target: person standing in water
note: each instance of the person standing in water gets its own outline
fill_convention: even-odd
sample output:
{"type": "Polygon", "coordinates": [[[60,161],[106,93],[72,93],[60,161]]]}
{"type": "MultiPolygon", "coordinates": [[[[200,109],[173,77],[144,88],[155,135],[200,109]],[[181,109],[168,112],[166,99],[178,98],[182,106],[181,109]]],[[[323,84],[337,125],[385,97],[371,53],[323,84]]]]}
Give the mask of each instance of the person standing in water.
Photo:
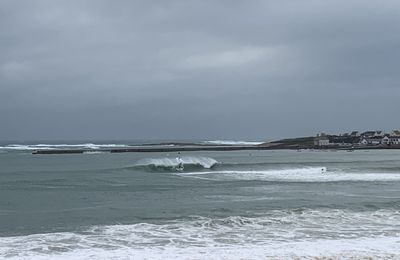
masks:
{"type": "Polygon", "coordinates": [[[178,171],[183,171],[184,169],[184,165],[182,160],[180,156],[180,152],[178,152],[178,157],[176,158],[178,163],[177,168],[178,171]]]}

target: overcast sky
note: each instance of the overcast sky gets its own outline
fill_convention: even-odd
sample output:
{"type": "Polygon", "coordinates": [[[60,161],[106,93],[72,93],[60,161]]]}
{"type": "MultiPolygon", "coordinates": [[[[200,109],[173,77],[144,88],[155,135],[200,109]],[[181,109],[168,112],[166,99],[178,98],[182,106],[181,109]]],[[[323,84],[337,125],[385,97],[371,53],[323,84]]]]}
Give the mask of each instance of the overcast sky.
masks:
{"type": "Polygon", "coordinates": [[[173,1],[163,0],[157,1],[99,0],[87,1],[53,0],[41,1],[0,0],[0,140],[59,139],[186,139],[191,138],[212,139],[260,140],[280,137],[310,135],[323,131],[332,133],[355,130],[400,128],[400,0],[368,0],[240,1],[191,0],[173,1]]]}

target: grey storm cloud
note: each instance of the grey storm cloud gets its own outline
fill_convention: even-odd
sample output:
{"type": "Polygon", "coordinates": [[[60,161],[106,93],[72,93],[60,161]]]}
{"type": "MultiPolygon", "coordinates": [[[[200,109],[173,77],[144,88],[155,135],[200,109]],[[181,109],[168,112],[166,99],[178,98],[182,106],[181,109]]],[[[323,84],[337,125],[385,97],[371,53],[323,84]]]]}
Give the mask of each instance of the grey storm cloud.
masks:
{"type": "Polygon", "coordinates": [[[300,1],[105,1],[78,1],[40,0],[36,1],[2,0],[0,6],[0,140],[25,139],[135,139],[143,138],[264,139],[288,136],[310,135],[320,131],[335,132],[356,129],[379,128],[386,129],[399,128],[398,117],[400,91],[400,1],[347,0],[331,1],[310,0],[300,1]]]}

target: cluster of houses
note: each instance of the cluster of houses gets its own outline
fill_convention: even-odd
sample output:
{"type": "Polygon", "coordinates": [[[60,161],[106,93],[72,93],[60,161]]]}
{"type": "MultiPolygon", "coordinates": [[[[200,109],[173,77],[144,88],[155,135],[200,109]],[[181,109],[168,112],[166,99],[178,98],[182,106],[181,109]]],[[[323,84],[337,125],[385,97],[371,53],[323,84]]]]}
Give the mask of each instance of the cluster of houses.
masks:
{"type": "Polygon", "coordinates": [[[314,145],[317,146],[391,146],[400,145],[400,130],[394,130],[388,133],[383,131],[377,130],[379,131],[368,131],[360,133],[357,131],[352,132],[338,135],[327,135],[323,133],[317,135],[314,139],[314,145]]]}

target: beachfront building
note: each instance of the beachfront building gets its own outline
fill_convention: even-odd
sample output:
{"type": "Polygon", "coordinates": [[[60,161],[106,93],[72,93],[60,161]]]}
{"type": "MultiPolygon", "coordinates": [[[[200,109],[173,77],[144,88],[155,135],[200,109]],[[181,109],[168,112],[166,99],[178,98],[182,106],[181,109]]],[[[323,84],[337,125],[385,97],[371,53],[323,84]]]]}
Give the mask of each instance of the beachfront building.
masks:
{"type": "Polygon", "coordinates": [[[390,139],[391,144],[398,145],[400,144],[400,136],[391,136],[391,141],[390,139]]]}
{"type": "Polygon", "coordinates": [[[389,145],[399,145],[400,143],[400,136],[391,136],[387,135],[383,138],[382,139],[382,144],[389,145]]]}
{"type": "MultiPolygon", "coordinates": [[[[354,131],[348,134],[332,135],[329,136],[330,140],[330,145],[334,144],[337,145],[342,146],[346,145],[357,144],[361,146],[377,146],[382,145],[380,146],[400,145],[400,130],[394,130],[389,133],[379,130],[373,131],[367,131],[360,133],[358,131],[354,131]]],[[[321,135],[317,135],[317,137],[313,143],[317,146],[321,146],[325,145],[322,140],[320,143],[317,138],[319,138],[326,135],[322,134],[321,135]]]]}
{"type": "Polygon", "coordinates": [[[370,138],[362,138],[360,142],[361,145],[378,145],[382,144],[382,138],[368,137],[370,138]]]}
{"type": "Polygon", "coordinates": [[[314,145],[317,146],[321,147],[324,146],[328,146],[330,145],[329,138],[323,134],[319,134],[321,135],[316,135],[318,136],[314,138],[314,145]]]}

